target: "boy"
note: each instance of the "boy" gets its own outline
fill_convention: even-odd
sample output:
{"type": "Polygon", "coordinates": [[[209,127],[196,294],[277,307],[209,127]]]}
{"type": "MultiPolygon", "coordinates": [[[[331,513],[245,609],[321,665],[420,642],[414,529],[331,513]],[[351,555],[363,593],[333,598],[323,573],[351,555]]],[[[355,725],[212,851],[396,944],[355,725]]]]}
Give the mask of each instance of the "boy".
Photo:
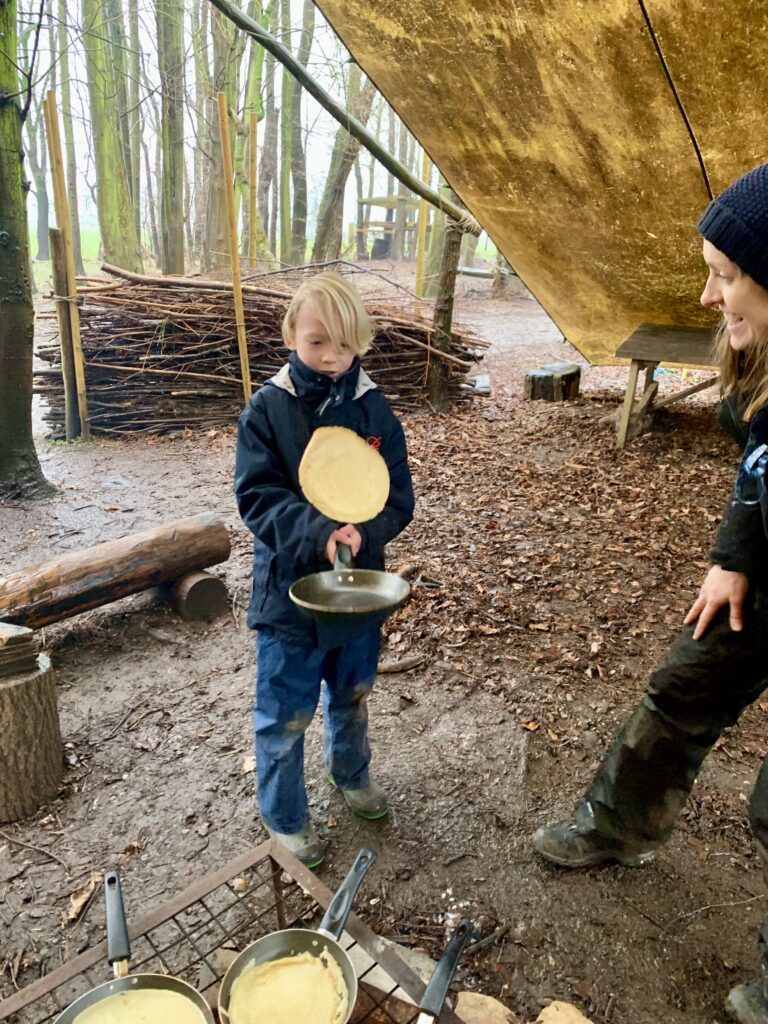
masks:
{"type": "Polygon", "coordinates": [[[370,820],[388,814],[386,794],[370,777],[366,700],[375,680],[381,630],[355,624],[324,626],[307,617],[291,601],[287,592],[295,579],[330,568],[339,542],[350,545],[357,567],[383,569],[383,546],[401,532],[413,518],[414,500],[403,430],[385,398],[360,366],[360,357],[369,349],[374,332],[357,289],[337,273],[321,273],[302,284],[294,294],[283,323],[283,338],[291,353],[288,363],[254,395],[239,419],[234,488],[241,517],[254,535],[253,584],[247,624],[258,631],[256,700],[254,715],[259,807],[266,829],[310,868],[322,862],[325,853],[309,818],[303,767],[303,737],[316,709],[324,680],[324,760],[327,774],[354,813],[370,820]],[[319,426],[342,426],[353,430],[378,448],[389,468],[391,485],[386,507],[376,518],[363,524],[340,524],[325,517],[305,501],[298,482],[298,466],[311,434],[319,426]]]}

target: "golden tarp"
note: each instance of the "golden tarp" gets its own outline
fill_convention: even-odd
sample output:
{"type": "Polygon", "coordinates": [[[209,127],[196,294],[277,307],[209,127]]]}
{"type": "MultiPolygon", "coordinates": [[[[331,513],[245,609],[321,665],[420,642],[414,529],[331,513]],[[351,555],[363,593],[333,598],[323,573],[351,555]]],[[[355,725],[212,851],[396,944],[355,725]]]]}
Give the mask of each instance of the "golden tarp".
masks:
{"type": "Polygon", "coordinates": [[[566,337],[592,362],[609,361],[620,344],[642,321],[694,326],[713,322],[697,305],[704,278],[695,223],[708,202],[707,177],[714,195],[744,171],[768,158],[768,4],[762,0],[734,0],[729,4],[688,0],[500,0],[319,0],[319,5],[357,60],[397,111],[566,337]]]}

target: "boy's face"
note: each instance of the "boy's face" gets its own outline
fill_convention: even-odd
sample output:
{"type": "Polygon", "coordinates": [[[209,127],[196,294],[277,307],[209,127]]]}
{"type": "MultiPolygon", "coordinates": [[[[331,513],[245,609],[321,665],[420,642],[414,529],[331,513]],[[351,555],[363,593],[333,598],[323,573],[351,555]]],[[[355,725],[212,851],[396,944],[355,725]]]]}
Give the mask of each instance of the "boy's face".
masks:
{"type": "Polygon", "coordinates": [[[288,348],[295,351],[303,363],[313,371],[335,377],[342,375],[350,369],[355,359],[354,352],[340,350],[335,346],[322,321],[318,318],[312,302],[303,302],[299,309],[293,334],[287,341],[288,348]]]}

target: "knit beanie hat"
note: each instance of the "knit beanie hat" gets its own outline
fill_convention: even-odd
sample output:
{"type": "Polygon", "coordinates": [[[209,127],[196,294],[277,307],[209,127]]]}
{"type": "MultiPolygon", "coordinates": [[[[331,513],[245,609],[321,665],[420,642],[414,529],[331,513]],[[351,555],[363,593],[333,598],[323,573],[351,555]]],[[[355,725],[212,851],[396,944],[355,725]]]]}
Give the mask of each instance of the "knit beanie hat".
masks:
{"type": "Polygon", "coordinates": [[[702,236],[723,253],[744,272],[768,291],[768,162],[743,175],[712,201],[698,222],[698,229],[702,236]]]}

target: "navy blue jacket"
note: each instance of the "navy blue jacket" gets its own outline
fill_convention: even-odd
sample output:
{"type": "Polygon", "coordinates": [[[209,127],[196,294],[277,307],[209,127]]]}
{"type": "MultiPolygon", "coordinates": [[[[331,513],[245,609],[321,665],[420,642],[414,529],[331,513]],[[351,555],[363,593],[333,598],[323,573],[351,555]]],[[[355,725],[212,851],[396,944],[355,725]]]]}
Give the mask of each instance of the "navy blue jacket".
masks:
{"type": "Polygon", "coordinates": [[[754,582],[764,587],[768,586],[768,492],[766,488],[765,474],[768,461],[768,409],[764,408],[756,413],[747,427],[743,420],[744,401],[723,402],[719,421],[732,435],[737,442],[743,444],[746,435],[746,445],[735,488],[728,502],[712,553],[712,561],[727,570],[744,573],[754,582]]]}
{"type": "Polygon", "coordinates": [[[377,446],[389,467],[391,485],[386,507],[376,518],[358,526],[363,542],[355,561],[360,568],[384,569],[384,545],[400,533],[413,518],[414,498],[403,431],[386,398],[360,367],[358,359],[347,373],[335,379],[308,369],[293,352],[287,365],[255,393],[238,420],[235,474],[235,492],[240,516],[254,535],[253,583],[248,613],[249,628],[269,631],[293,643],[325,649],[339,646],[360,631],[353,621],[345,627],[318,625],[291,602],[287,591],[294,581],[306,575],[330,569],[325,550],[330,534],[342,524],[325,517],[305,500],[299,484],[298,471],[300,460],[314,430],[322,425],[347,427],[377,446]]]}

